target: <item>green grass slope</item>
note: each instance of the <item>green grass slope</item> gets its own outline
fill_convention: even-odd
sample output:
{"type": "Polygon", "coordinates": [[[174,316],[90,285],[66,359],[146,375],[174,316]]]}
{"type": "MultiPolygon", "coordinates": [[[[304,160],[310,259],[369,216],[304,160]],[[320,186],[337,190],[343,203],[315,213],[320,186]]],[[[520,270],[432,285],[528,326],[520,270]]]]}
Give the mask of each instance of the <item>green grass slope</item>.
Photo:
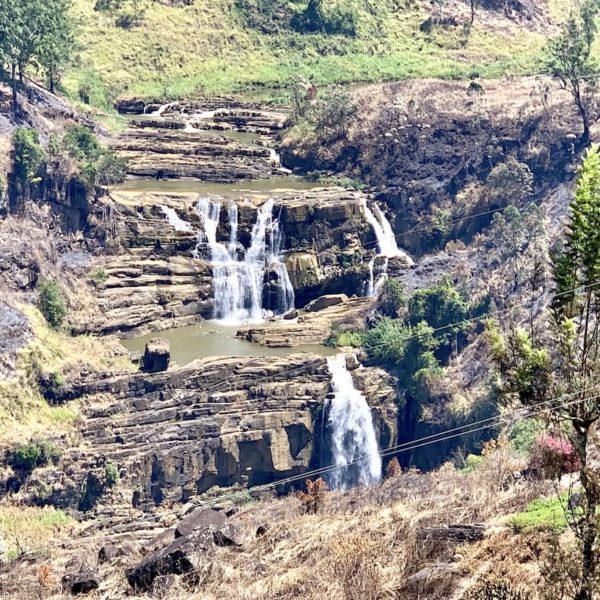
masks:
{"type": "MultiPolygon", "coordinates": [[[[75,65],[66,73],[63,86],[71,96],[78,97],[82,88],[96,106],[108,105],[117,97],[177,98],[202,94],[228,93],[260,87],[284,87],[303,77],[319,85],[338,83],[365,82],[423,77],[461,78],[475,74],[491,77],[507,73],[522,74],[535,72],[545,40],[560,0],[550,0],[545,12],[546,24],[533,26],[508,20],[503,14],[481,10],[468,36],[462,25],[446,28],[435,27],[429,32],[421,31],[420,26],[428,15],[423,6],[414,0],[339,0],[340,4],[352,7],[357,17],[357,35],[299,34],[288,27],[276,27],[273,34],[251,27],[237,0],[195,0],[188,6],[173,6],[151,1],[140,24],[127,28],[117,27],[114,15],[94,11],[95,0],[74,0],[73,12],[77,23],[80,52],[75,65]]],[[[453,0],[457,17],[461,23],[468,20],[466,2],[453,0]]],[[[303,10],[302,0],[289,4],[290,11],[303,10]]]]}

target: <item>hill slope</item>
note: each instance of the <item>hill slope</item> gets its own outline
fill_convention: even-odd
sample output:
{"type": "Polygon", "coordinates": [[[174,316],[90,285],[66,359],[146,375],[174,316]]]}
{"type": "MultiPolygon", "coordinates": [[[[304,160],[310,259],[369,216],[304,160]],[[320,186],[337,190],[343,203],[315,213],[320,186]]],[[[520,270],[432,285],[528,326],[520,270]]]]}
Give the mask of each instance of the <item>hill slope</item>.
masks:
{"type": "MultiPolygon", "coordinates": [[[[522,74],[536,72],[545,38],[554,28],[553,23],[565,13],[564,4],[557,1],[520,3],[521,12],[480,8],[473,27],[469,27],[468,3],[458,0],[445,3],[443,11],[431,8],[430,3],[392,0],[338,3],[353,14],[355,35],[320,33],[300,33],[289,23],[306,8],[303,3],[265,2],[258,0],[196,0],[188,6],[150,2],[138,24],[118,26],[119,12],[100,12],[94,9],[95,0],[74,0],[74,10],[81,52],[77,65],[66,74],[64,86],[75,98],[83,87],[94,105],[105,105],[118,96],[135,96],[173,98],[202,93],[227,93],[260,86],[281,87],[305,77],[317,85],[424,77],[462,78],[476,73],[482,76],[497,76],[504,73],[522,74]],[[264,6],[282,6],[283,16],[266,14],[264,6]]],[[[483,5],[493,7],[498,3],[486,0],[483,5]]]]}

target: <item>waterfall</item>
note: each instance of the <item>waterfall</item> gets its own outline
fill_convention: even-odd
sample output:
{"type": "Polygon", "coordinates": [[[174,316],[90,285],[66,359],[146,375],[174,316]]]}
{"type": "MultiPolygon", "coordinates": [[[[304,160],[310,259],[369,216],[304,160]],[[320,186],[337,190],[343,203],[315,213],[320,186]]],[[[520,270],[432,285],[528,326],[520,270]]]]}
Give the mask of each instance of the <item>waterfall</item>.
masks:
{"type": "Polygon", "coordinates": [[[373,211],[368,205],[366,198],[362,198],[361,202],[364,213],[367,220],[375,232],[379,253],[369,261],[369,273],[368,296],[375,296],[383,283],[387,277],[388,258],[403,257],[409,265],[415,264],[412,258],[403,250],[398,247],[391,225],[389,221],[376,203],[373,204],[373,211]],[[376,260],[379,257],[384,257],[383,267],[380,271],[380,276],[376,282],[374,273],[376,260]]]}
{"type": "Polygon", "coordinates": [[[328,358],[328,367],[331,374],[334,397],[329,404],[328,424],[331,432],[331,449],[335,470],[331,472],[328,478],[331,489],[344,490],[354,485],[369,485],[381,480],[382,463],[370,409],[363,394],[355,388],[351,373],[347,369],[345,355],[339,354],[328,358]]]}
{"type": "Polygon", "coordinates": [[[187,222],[180,218],[176,211],[172,208],[164,205],[160,205],[160,208],[165,216],[168,222],[176,231],[181,232],[188,232],[192,231],[191,224],[187,222]]]}
{"type": "Polygon", "coordinates": [[[257,217],[251,233],[251,242],[243,257],[240,257],[238,238],[238,209],[236,203],[230,203],[227,208],[230,233],[227,245],[217,241],[217,231],[219,224],[222,206],[219,202],[206,198],[200,198],[197,204],[196,211],[202,222],[203,230],[198,239],[197,257],[204,242],[208,248],[213,270],[214,304],[214,318],[230,324],[237,324],[262,321],[264,317],[263,302],[265,275],[272,271],[276,276],[277,297],[274,303],[276,312],[285,313],[294,307],[294,293],[287,270],[280,257],[282,238],[278,220],[273,218],[273,199],[268,200],[257,210],[257,217]]]}
{"type": "MultiPolygon", "coordinates": [[[[170,102],[172,103],[167,103],[162,105],[156,110],[149,114],[152,116],[162,116],[165,111],[179,104],[179,102],[170,102]]],[[[144,109],[144,114],[146,114],[145,110],[144,109]]]]}

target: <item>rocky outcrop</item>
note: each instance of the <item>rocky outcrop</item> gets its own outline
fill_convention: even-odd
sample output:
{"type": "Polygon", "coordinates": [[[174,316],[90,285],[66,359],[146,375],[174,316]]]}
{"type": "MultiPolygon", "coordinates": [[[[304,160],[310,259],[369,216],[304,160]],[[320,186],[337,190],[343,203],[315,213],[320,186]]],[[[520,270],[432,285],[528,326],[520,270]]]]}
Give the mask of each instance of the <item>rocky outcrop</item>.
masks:
{"type": "Polygon", "coordinates": [[[228,138],[216,136],[206,136],[200,131],[189,131],[142,128],[128,130],[122,134],[111,145],[119,155],[127,161],[127,172],[130,176],[160,179],[193,178],[205,181],[226,182],[266,178],[281,172],[278,163],[274,161],[268,148],[243,145],[228,138]]]}
{"type": "Polygon", "coordinates": [[[155,256],[145,258],[127,254],[101,263],[103,272],[107,275],[106,281],[99,286],[97,301],[103,316],[96,322],[87,324],[90,329],[103,334],[118,332],[127,335],[136,335],[171,327],[192,324],[202,315],[210,316],[212,309],[212,280],[210,268],[205,262],[188,257],[179,256],[162,258],[155,256]]]}
{"type": "Polygon", "coordinates": [[[168,370],[170,359],[170,345],[168,340],[159,338],[153,338],[147,342],[143,358],[143,369],[149,373],[156,373],[168,370]]]}
{"type": "Polygon", "coordinates": [[[252,342],[271,347],[293,347],[305,345],[325,343],[331,336],[335,328],[342,326],[350,330],[359,330],[365,327],[365,319],[372,306],[372,300],[368,298],[351,298],[315,312],[303,314],[294,319],[287,319],[269,322],[263,325],[244,327],[239,330],[237,336],[252,342]]]}
{"type": "Polygon", "coordinates": [[[318,312],[330,307],[339,305],[348,302],[348,297],[344,294],[332,294],[328,295],[322,296],[312,301],[306,305],[305,310],[309,312],[318,312]]]}
{"type": "MultiPolygon", "coordinates": [[[[56,505],[69,506],[75,502],[81,507],[79,496],[92,472],[99,481],[104,481],[106,465],[113,464],[120,474],[119,490],[130,490],[129,503],[145,508],[186,500],[215,486],[225,487],[237,484],[252,486],[272,482],[319,466],[319,457],[314,448],[322,408],[332,388],[326,359],[312,355],[298,354],[282,358],[219,358],[198,360],[184,367],[161,373],[94,377],[70,384],[70,397],[88,395],[86,415],[80,447],[63,456],[63,474],[48,475],[49,498],[56,505]]],[[[389,376],[380,370],[360,369],[355,371],[357,383],[372,406],[379,438],[383,447],[392,444],[396,434],[396,413],[395,396],[389,376]]],[[[103,504],[101,496],[86,506],[92,507],[103,504]]]]}

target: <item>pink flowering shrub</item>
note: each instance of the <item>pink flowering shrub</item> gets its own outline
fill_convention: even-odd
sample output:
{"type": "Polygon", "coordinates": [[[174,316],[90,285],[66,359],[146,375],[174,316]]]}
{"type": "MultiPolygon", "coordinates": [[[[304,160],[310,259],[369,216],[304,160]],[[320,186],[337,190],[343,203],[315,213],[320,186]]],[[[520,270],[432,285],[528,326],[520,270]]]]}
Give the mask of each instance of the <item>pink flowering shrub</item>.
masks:
{"type": "Polygon", "coordinates": [[[558,478],[565,474],[576,472],[580,467],[580,462],[574,447],[570,441],[547,434],[542,434],[536,440],[531,450],[530,466],[533,471],[540,473],[542,477],[549,478],[558,478]]]}

